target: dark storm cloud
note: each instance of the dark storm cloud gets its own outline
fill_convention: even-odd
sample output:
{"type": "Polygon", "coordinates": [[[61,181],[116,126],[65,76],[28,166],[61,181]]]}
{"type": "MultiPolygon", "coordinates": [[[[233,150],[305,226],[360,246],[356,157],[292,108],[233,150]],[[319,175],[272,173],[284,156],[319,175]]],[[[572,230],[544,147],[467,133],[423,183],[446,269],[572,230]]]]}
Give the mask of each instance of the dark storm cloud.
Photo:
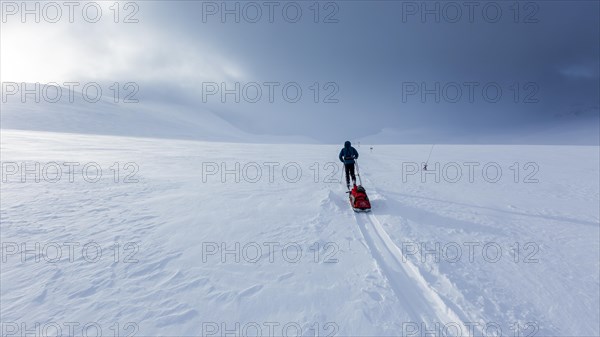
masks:
{"type": "MultiPolygon", "coordinates": [[[[458,1],[463,16],[457,20],[456,12],[444,2],[382,2],[353,1],[336,3],[335,23],[313,23],[313,11],[301,2],[304,16],[298,23],[288,23],[275,11],[273,23],[268,22],[266,14],[255,24],[245,20],[243,2],[240,8],[240,23],[236,23],[234,14],[221,15],[222,6],[215,15],[206,15],[206,4],[201,2],[172,4],[160,3],[155,19],[173,35],[208,41],[225,55],[231,55],[245,72],[247,82],[276,81],[301,83],[306,95],[307,87],[314,82],[334,82],[340,87],[336,97],[340,103],[327,104],[304,101],[294,104],[279,101],[272,104],[228,103],[213,102],[216,109],[232,121],[243,120],[242,126],[256,132],[302,133],[329,141],[324,135],[334,128],[343,128],[356,135],[374,133],[384,127],[409,128],[456,128],[462,131],[465,126],[487,129],[523,122],[542,123],[577,106],[589,106],[591,112],[597,114],[598,96],[598,53],[599,30],[598,1],[560,1],[523,3],[517,7],[511,2],[476,2],[469,7],[458,1]],[[420,91],[414,95],[406,95],[407,83],[425,84],[425,89],[435,88],[436,83],[448,90],[436,104],[434,94],[425,95],[423,102],[420,91]],[[502,90],[502,100],[494,103],[482,95],[479,90],[487,84],[491,99],[497,86],[502,90]],[[458,83],[463,96],[456,103],[454,87],[448,83],[458,83]],[[473,102],[467,96],[470,82],[476,82],[473,102]],[[422,16],[424,10],[435,10],[437,5],[440,9],[438,17],[431,13],[422,16]]],[[[236,8],[230,3],[228,9],[236,8]]]]}
{"type": "Polygon", "coordinates": [[[351,1],[315,2],[149,1],[139,3],[139,24],[80,30],[66,32],[79,42],[78,47],[93,50],[95,77],[101,76],[102,63],[113,65],[110,77],[133,78],[141,83],[140,98],[208,108],[246,131],[258,133],[296,134],[314,137],[322,141],[338,141],[341,133],[358,137],[376,133],[385,128],[404,130],[442,130],[446,133],[503,131],[519,124],[539,125],[553,121],[558,116],[579,111],[578,116],[598,115],[599,87],[599,3],[595,1],[535,1],[531,2],[491,1],[452,2],[434,1],[351,1]],[[257,89],[251,85],[238,103],[233,94],[221,99],[221,92],[206,97],[206,83],[222,83],[233,89],[238,82],[241,91],[249,83],[258,83],[263,96],[256,102],[245,99],[257,89]],[[302,91],[302,99],[290,103],[281,91],[288,83],[297,83],[302,91]],[[267,96],[272,82],[276,83],[273,102],[267,96]],[[299,7],[303,15],[296,16],[299,7]]]}

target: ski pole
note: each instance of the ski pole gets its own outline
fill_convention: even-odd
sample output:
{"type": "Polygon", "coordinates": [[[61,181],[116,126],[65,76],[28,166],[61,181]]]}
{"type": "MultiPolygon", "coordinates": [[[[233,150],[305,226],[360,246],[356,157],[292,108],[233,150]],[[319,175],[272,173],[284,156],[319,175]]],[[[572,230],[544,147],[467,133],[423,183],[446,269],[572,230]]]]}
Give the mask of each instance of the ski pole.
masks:
{"type": "Polygon", "coordinates": [[[433,149],[435,145],[436,144],[432,144],[432,146],[429,153],[428,157],[425,164],[425,167],[427,167],[429,159],[430,159],[433,149]]]}
{"type": "Polygon", "coordinates": [[[359,167],[357,159],[355,159],[356,168],[358,180],[359,180],[359,184],[362,185],[362,181],[360,176],[359,167]]]}

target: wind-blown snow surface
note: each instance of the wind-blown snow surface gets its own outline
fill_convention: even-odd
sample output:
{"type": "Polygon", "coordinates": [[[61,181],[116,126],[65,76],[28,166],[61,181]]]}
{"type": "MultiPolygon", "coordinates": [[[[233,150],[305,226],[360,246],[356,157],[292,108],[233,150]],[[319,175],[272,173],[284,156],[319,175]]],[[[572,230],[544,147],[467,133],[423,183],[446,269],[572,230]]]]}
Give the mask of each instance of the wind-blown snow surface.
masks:
{"type": "Polygon", "coordinates": [[[64,93],[60,100],[55,103],[50,103],[45,101],[35,102],[33,98],[29,100],[19,100],[20,97],[10,97],[2,106],[0,117],[0,125],[5,129],[45,131],[65,133],[125,136],[213,141],[278,143],[289,142],[310,143],[315,142],[306,137],[298,136],[282,136],[250,134],[237,128],[216,114],[205,108],[192,108],[180,105],[145,104],[121,104],[115,103],[105,96],[95,103],[88,103],[80,97],[81,93],[72,90],[71,94],[77,98],[70,101],[67,89],[63,88],[64,93]],[[167,109],[170,114],[164,114],[167,109]]]}
{"type": "MultiPolygon", "coordinates": [[[[297,335],[300,328],[302,335],[381,336],[440,334],[489,335],[501,327],[503,336],[599,336],[599,148],[592,146],[435,146],[429,166],[445,173],[437,183],[433,174],[406,175],[428,156],[429,145],[360,147],[360,170],[373,206],[372,214],[355,214],[350,209],[336,169],[338,146],[243,144],[2,130],[1,236],[2,240],[1,311],[3,335],[20,335],[25,329],[61,327],[66,335],[70,326],[80,336],[84,327],[101,328],[104,335],[133,333],[140,336],[258,335],[297,335]],[[87,182],[80,173],[85,164],[93,163],[103,170],[98,182],[87,182]],[[30,169],[40,162],[40,183],[30,171],[22,182],[18,165],[25,163],[30,169]],[[488,181],[499,167],[503,174],[496,183],[486,181],[481,173],[486,164],[488,181]],[[65,162],[79,162],[71,183],[65,162]],[[54,183],[56,165],[63,166],[63,176],[54,183]],[[457,166],[462,169],[462,177],[454,179],[457,166]],[[230,172],[221,177],[222,162],[230,172]],[[238,162],[245,173],[234,173],[238,162]],[[474,167],[472,183],[469,178],[469,167],[474,167]],[[303,173],[296,182],[296,168],[303,173]],[[218,174],[202,176],[218,168],[218,174]],[[103,255],[95,257],[99,246],[103,255]]],[[[95,171],[91,167],[86,178],[93,179],[95,171]]]]}

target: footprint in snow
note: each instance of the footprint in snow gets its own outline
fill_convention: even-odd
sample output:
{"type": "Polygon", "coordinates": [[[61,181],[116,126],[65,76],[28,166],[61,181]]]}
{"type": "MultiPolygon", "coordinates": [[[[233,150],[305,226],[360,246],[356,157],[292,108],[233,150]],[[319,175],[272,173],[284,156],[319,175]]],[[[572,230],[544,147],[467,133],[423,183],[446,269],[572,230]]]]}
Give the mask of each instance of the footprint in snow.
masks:
{"type": "Polygon", "coordinates": [[[373,300],[379,302],[383,300],[383,296],[379,293],[377,291],[373,291],[365,290],[363,288],[363,292],[367,293],[373,300]]]}

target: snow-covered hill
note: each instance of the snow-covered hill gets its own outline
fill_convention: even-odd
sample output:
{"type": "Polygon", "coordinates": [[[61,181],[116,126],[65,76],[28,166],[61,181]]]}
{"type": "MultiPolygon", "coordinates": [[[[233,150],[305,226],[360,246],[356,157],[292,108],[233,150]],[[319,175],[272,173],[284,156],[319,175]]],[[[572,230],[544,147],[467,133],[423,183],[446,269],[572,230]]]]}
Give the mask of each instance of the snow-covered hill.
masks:
{"type": "MultiPolygon", "coordinates": [[[[2,173],[1,196],[2,271],[0,301],[3,335],[18,336],[26,329],[61,329],[64,336],[70,327],[79,336],[84,328],[108,334],[147,336],[291,336],[384,336],[491,335],[500,328],[502,336],[600,336],[599,251],[599,162],[597,146],[435,146],[426,172],[419,169],[431,147],[426,145],[359,146],[361,177],[374,206],[372,214],[353,214],[339,179],[338,146],[318,145],[245,144],[59,133],[2,129],[1,134],[2,173]]],[[[141,130],[139,126],[123,124],[118,127],[141,130]]]]}
{"type": "MultiPolygon", "coordinates": [[[[210,141],[249,142],[264,142],[271,143],[286,142],[313,143],[314,141],[306,137],[298,136],[282,136],[250,134],[232,125],[215,113],[203,107],[195,108],[184,105],[164,105],[156,102],[144,103],[137,101],[134,95],[132,98],[119,97],[115,103],[115,98],[107,93],[95,102],[93,89],[88,90],[93,93],[85,95],[73,89],[59,87],[63,95],[55,102],[45,96],[55,97],[50,86],[46,95],[42,86],[38,90],[40,97],[37,102],[34,95],[30,94],[24,98],[19,97],[25,89],[17,89],[17,94],[7,95],[6,102],[1,104],[0,123],[3,129],[32,130],[70,133],[180,139],[190,139],[210,141]]],[[[25,87],[33,91],[34,83],[28,83],[25,87]]],[[[128,93],[133,93],[131,88],[128,93]]],[[[105,92],[108,86],[104,86],[105,92]]]]}
{"type": "MultiPolygon", "coordinates": [[[[154,100],[150,97],[134,102],[137,98],[131,88],[127,91],[121,92],[115,103],[115,91],[107,90],[113,86],[91,82],[104,89],[104,94],[97,102],[91,103],[89,96],[95,96],[92,88],[86,96],[74,89],[60,87],[62,95],[56,103],[46,96],[54,97],[52,90],[40,86],[38,90],[40,97],[38,103],[31,92],[22,99],[21,95],[26,89],[33,90],[35,84],[29,83],[11,89],[17,93],[5,94],[7,102],[0,105],[0,126],[5,129],[30,130],[88,134],[230,142],[315,144],[319,142],[307,130],[299,126],[295,128],[295,133],[279,131],[271,120],[273,115],[254,113],[227,113],[227,107],[219,113],[210,109],[219,106],[202,104],[197,102],[177,105],[160,103],[160,99],[154,100]],[[249,119],[254,124],[271,126],[271,130],[260,135],[247,126],[249,119]]],[[[367,136],[349,134],[344,128],[336,126],[327,131],[327,139],[336,139],[341,143],[347,139],[368,144],[425,144],[430,143],[453,144],[520,144],[551,145],[600,145],[600,115],[597,106],[581,107],[575,106],[570,113],[556,115],[547,120],[506,126],[489,125],[482,127],[447,125],[441,121],[435,123],[424,121],[417,126],[401,129],[384,124],[380,131],[367,136]]],[[[313,124],[320,124],[324,121],[316,117],[313,124]]],[[[300,114],[302,109],[295,108],[300,114]]],[[[261,130],[270,130],[264,126],[261,130]]]]}

